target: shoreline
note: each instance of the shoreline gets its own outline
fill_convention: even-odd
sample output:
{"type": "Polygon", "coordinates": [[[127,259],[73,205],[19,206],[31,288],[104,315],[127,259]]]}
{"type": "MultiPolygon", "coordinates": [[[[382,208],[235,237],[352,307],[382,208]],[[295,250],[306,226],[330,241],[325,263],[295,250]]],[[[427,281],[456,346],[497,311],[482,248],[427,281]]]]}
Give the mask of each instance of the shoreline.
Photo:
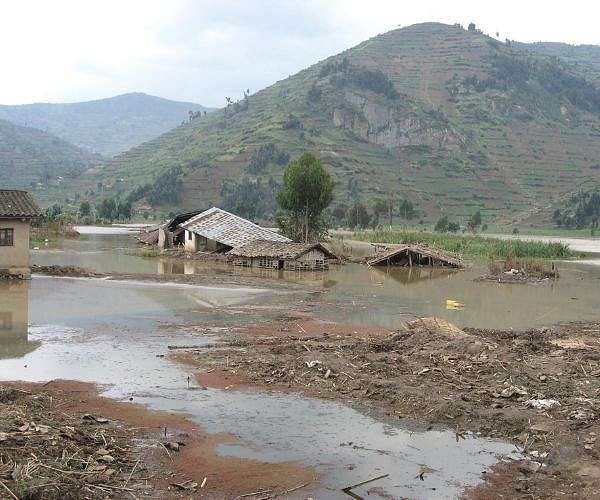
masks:
{"type": "Polygon", "coordinates": [[[600,323],[576,323],[520,332],[457,328],[439,319],[437,324],[427,320],[417,321],[405,331],[368,331],[349,325],[320,323],[321,331],[307,329],[304,322],[293,320],[258,326],[263,332],[257,336],[252,325],[229,336],[222,335],[218,349],[211,348],[178,352],[169,357],[192,368],[198,383],[210,387],[235,390],[254,389],[290,393],[376,409],[389,418],[428,429],[438,425],[455,431],[458,439],[466,433],[512,442],[524,455],[523,459],[508,464],[499,462],[486,476],[483,484],[464,493],[467,498],[482,499],[504,495],[512,497],[527,493],[537,497],[551,496],[558,489],[568,494],[597,495],[600,491],[600,456],[594,444],[600,428],[597,418],[600,401],[594,397],[600,390],[596,375],[600,373],[600,345],[597,340],[600,323]]]}
{"type": "MultiPolygon", "coordinates": [[[[305,485],[297,491],[307,492],[319,481],[315,471],[294,463],[264,463],[253,460],[219,455],[215,450],[219,444],[236,442],[235,436],[224,434],[207,434],[187,416],[149,409],[134,403],[119,401],[102,396],[98,385],[75,381],[53,380],[45,383],[1,382],[4,388],[15,390],[37,400],[43,398],[51,402],[43,414],[38,414],[37,426],[60,418],[63,425],[70,424],[75,432],[88,427],[84,415],[93,415],[97,420],[92,425],[105,441],[113,431],[121,434],[121,441],[110,449],[117,450],[130,447],[132,451],[126,468],[114,484],[108,484],[108,477],[101,476],[103,482],[86,487],[101,494],[89,498],[123,498],[133,493],[132,498],[152,492],[150,498],[187,498],[191,495],[200,495],[204,498],[231,498],[251,492],[270,490],[274,497],[300,485],[305,485]],[[123,487],[123,477],[129,479],[123,487]]],[[[85,485],[72,485],[70,490],[59,489],[60,493],[90,494],[87,489],[80,491],[85,485]]],[[[26,479],[20,486],[5,479],[5,483],[12,491],[29,485],[26,479]]],[[[12,441],[4,439],[0,444],[0,454],[10,453],[6,446],[12,441]]],[[[0,403],[0,409],[5,410],[5,406],[0,403]]],[[[105,448],[112,447],[109,441],[105,448]]]]}

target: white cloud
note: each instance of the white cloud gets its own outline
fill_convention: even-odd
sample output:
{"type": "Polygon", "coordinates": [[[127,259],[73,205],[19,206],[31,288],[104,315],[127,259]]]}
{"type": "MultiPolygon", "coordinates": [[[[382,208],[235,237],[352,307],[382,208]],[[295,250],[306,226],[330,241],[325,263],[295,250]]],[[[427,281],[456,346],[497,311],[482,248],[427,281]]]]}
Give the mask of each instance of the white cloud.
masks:
{"type": "Polygon", "coordinates": [[[253,0],[85,0],[15,0],[2,2],[0,9],[0,43],[3,48],[0,103],[76,101],[104,97],[126,92],[138,91],[215,106],[223,105],[225,95],[236,97],[246,88],[256,91],[317,61],[354,45],[369,37],[396,27],[425,21],[460,22],[465,25],[472,21],[488,33],[499,31],[501,37],[529,41],[549,40],[576,43],[600,43],[595,21],[600,8],[589,2],[573,0],[566,9],[564,2],[527,2],[511,0],[493,4],[468,0],[406,2],[394,0],[253,0]]]}

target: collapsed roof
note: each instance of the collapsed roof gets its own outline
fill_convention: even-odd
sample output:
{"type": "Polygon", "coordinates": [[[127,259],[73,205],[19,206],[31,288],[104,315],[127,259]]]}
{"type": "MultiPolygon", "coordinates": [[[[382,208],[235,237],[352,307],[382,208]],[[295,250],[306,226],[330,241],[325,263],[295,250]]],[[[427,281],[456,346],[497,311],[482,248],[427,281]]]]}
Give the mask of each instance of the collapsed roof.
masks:
{"type": "Polygon", "coordinates": [[[413,245],[401,245],[395,246],[377,255],[368,261],[370,266],[385,265],[415,266],[419,265],[434,265],[458,268],[465,267],[459,255],[453,253],[444,251],[438,248],[422,244],[415,244],[413,245]]]}

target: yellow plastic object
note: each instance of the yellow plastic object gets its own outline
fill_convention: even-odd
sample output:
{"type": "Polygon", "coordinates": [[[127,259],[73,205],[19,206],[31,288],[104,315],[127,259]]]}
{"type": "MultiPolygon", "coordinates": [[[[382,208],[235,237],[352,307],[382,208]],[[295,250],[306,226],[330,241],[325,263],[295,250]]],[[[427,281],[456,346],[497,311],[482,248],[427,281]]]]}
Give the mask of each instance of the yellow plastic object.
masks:
{"type": "Polygon", "coordinates": [[[461,309],[465,307],[465,305],[452,299],[447,299],[446,302],[446,309],[451,310],[456,310],[461,309]]]}

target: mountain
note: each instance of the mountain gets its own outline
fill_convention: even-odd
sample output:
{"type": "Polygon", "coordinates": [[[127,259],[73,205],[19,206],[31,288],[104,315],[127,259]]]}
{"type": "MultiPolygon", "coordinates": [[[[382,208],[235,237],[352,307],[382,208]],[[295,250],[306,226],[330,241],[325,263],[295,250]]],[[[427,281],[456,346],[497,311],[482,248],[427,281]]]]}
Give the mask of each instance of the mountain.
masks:
{"type": "Polygon", "coordinates": [[[33,190],[37,190],[40,186],[44,186],[41,192],[43,201],[56,190],[60,191],[62,178],[71,178],[79,176],[84,171],[94,165],[100,163],[100,158],[57,137],[36,129],[16,125],[4,120],[0,120],[0,187],[5,188],[19,188],[33,190]]]}
{"type": "Polygon", "coordinates": [[[540,42],[527,44],[523,43],[513,43],[513,46],[524,50],[538,53],[543,55],[556,57],[570,64],[577,66],[579,71],[586,73],[588,77],[595,79],[600,80],[600,46],[590,45],[572,45],[564,43],[550,42],[540,42]]]}
{"type": "Polygon", "coordinates": [[[310,149],[321,157],[336,181],[334,204],[341,208],[357,198],[372,206],[379,199],[412,200],[422,220],[435,220],[442,214],[463,218],[481,209],[485,220],[504,221],[549,213],[554,205],[574,191],[600,182],[600,91],[595,80],[575,62],[498,41],[478,31],[436,23],[425,23],[391,31],[318,63],[255,94],[243,98],[228,107],[191,121],[120,155],[93,172],[80,177],[77,189],[82,192],[100,182],[121,193],[135,191],[131,197],[164,209],[190,209],[237,200],[268,200],[266,211],[272,210],[272,198],[287,159],[310,149]]]}
{"type": "Polygon", "coordinates": [[[0,118],[24,126],[32,127],[48,132],[89,151],[107,156],[113,156],[154,138],[188,120],[188,112],[209,111],[211,109],[192,103],[174,101],[139,93],[131,93],[104,99],[84,102],[61,104],[40,103],[10,106],[0,105],[0,118]]]}

